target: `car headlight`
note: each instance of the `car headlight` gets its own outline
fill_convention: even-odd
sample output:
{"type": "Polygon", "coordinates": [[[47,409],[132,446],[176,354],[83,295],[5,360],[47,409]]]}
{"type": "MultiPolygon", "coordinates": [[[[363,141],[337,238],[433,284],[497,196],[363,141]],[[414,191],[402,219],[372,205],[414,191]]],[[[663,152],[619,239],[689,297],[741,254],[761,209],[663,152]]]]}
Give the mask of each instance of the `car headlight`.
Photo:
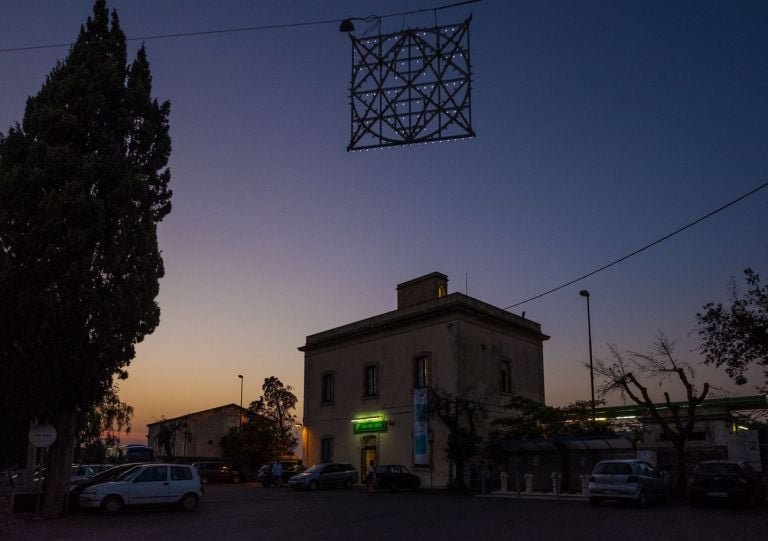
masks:
{"type": "Polygon", "coordinates": [[[82,493],[82,494],[93,495],[97,494],[97,489],[92,487],[88,487],[90,488],[86,488],[82,493]]]}

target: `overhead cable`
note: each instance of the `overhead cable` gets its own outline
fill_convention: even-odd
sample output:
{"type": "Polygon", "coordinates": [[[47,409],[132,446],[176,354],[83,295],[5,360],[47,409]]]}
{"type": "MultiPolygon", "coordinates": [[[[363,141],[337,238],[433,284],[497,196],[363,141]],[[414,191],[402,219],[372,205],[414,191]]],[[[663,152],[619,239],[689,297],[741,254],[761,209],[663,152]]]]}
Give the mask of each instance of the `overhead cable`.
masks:
{"type": "Polygon", "coordinates": [[[768,181],[750,191],[701,217],[674,231],[624,256],[579,277],[537,295],[503,308],[505,311],[548,295],[594,275],[634,256],[678,234],[707,219],[763,189],[768,187],[768,181]]]}
{"type": "MultiPolygon", "coordinates": [[[[280,24],[207,30],[203,31],[161,34],[143,36],[125,37],[126,41],[143,41],[198,36],[219,34],[273,30],[332,24],[339,24],[343,19],[326,19],[310,21],[280,24]]],[[[482,0],[466,0],[461,2],[429,8],[424,8],[372,17],[381,19],[399,16],[405,16],[423,12],[433,11],[434,12],[478,2],[482,0]]],[[[70,47],[72,43],[64,43],[4,48],[0,48],[0,53],[6,53],[65,47],[70,47]]]]}

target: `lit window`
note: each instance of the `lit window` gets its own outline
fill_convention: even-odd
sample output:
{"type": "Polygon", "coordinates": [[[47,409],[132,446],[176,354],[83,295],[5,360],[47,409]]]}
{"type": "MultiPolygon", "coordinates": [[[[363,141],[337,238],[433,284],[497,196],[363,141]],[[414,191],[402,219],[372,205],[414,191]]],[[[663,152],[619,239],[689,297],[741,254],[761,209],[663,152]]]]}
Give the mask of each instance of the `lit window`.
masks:
{"type": "Polygon", "coordinates": [[[429,359],[427,355],[423,355],[416,357],[414,364],[414,387],[417,388],[429,387],[429,359]]]}
{"type": "Polygon", "coordinates": [[[321,393],[323,403],[329,403],[334,401],[334,372],[330,372],[322,375],[322,395],[321,393]]]}
{"type": "Polygon", "coordinates": [[[377,365],[369,365],[364,368],[364,396],[370,397],[378,395],[378,374],[377,365]]]}
{"type": "Polygon", "coordinates": [[[437,294],[438,298],[441,298],[446,296],[446,289],[444,285],[439,285],[438,287],[437,294]]]}

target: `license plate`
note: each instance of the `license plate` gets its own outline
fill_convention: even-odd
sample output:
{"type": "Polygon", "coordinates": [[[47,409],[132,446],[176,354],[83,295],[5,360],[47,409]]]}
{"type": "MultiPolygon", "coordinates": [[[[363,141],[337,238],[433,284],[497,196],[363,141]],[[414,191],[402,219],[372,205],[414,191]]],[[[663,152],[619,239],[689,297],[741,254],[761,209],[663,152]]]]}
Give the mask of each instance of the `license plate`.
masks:
{"type": "Polygon", "coordinates": [[[710,497],[727,498],[728,494],[724,492],[707,492],[707,496],[710,497]]]}

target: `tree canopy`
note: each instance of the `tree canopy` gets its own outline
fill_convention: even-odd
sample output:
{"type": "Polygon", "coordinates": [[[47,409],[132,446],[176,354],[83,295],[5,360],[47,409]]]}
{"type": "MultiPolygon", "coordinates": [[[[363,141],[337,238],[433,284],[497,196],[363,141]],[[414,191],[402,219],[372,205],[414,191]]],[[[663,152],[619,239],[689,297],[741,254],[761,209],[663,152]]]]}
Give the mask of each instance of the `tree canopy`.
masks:
{"type": "Polygon", "coordinates": [[[768,393],[768,285],[761,286],[760,276],[748,267],[744,272],[747,289],[745,295],[741,295],[733,279],[731,285],[731,304],[727,307],[720,303],[709,303],[703,306],[703,312],[697,314],[698,332],[702,340],[702,349],[706,362],[719,367],[724,366],[727,374],[740,386],[748,382],[746,372],[753,366],[763,367],[764,380],[760,390],[764,393],[768,393]]]}
{"type": "Polygon", "coordinates": [[[5,382],[0,406],[11,409],[21,418],[51,422],[60,434],[51,451],[45,515],[58,515],[77,427],[77,416],[99,403],[113,385],[113,378],[125,378],[137,344],[159,324],[160,310],[156,300],[164,268],[157,242],[157,225],[171,210],[170,171],[169,102],[158,103],[151,95],[152,81],[146,51],[142,45],[130,66],[127,62],[126,41],[116,12],[109,13],[104,0],[96,0],[92,12],[64,60],[57,63],[36,95],[28,98],[22,123],[13,125],[0,140],[0,381],[5,382]]]}
{"type": "Polygon", "coordinates": [[[279,378],[272,376],[265,379],[262,387],[263,395],[249,405],[247,420],[239,427],[233,427],[224,437],[221,442],[225,457],[237,463],[242,467],[254,469],[267,462],[278,459],[282,456],[292,454],[297,444],[297,439],[293,432],[296,421],[294,412],[297,400],[290,385],[284,385],[279,378]]]}
{"type": "Polygon", "coordinates": [[[598,433],[602,434],[614,432],[605,422],[593,423],[592,416],[591,401],[578,401],[563,407],[548,406],[534,400],[518,396],[513,398],[506,406],[513,414],[493,420],[491,436],[495,438],[528,439],[543,439],[594,434],[598,433]]]}

